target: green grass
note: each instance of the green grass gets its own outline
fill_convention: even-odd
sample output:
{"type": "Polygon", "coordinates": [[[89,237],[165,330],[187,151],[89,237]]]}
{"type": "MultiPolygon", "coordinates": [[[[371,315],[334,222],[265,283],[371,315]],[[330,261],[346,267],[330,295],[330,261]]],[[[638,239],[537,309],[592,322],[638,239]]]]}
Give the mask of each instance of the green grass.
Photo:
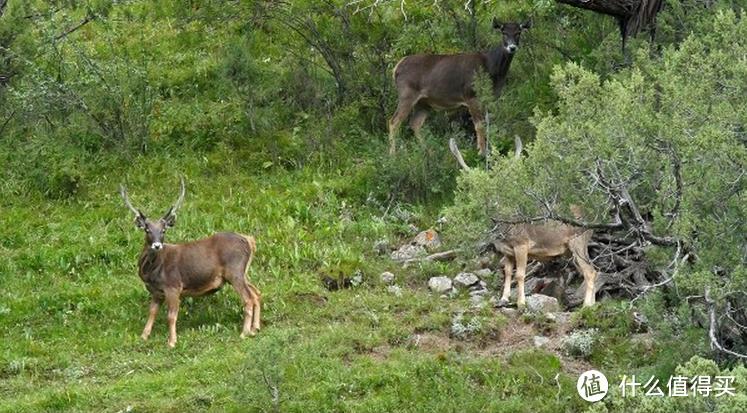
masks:
{"type": "MultiPolygon", "coordinates": [[[[175,159],[152,156],[85,176],[85,193],[69,200],[6,197],[1,203],[4,224],[0,230],[0,330],[0,412],[75,411],[292,411],[339,411],[362,412],[401,411],[473,411],[542,412],[577,411],[585,406],[575,393],[575,376],[568,374],[558,356],[542,351],[522,351],[501,357],[486,355],[478,350],[497,341],[506,320],[490,308],[473,314],[486,324],[483,332],[463,342],[448,338],[453,314],[469,307],[466,295],[450,301],[429,294],[424,287],[428,275],[458,272],[460,263],[401,267],[375,255],[372,247],[376,240],[401,241],[403,223],[381,218],[382,210],[347,197],[356,181],[347,170],[305,168],[297,171],[274,170],[271,174],[251,173],[232,163],[216,168],[214,159],[200,157],[175,159]],[[148,343],[138,338],[147,313],[148,295],[136,273],[136,260],[143,238],[116,192],[119,182],[127,182],[133,202],[150,215],[162,214],[177,195],[178,171],[187,177],[188,196],[168,241],[192,240],[223,229],[256,235],[259,249],[248,275],[264,294],[263,329],[255,338],[239,340],[241,309],[236,293],[227,287],[213,296],[183,300],[178,326],[179,341],[175,350],[166,347],[165,311],[160,314],[148,343]],[[364,286],[330,293],[319,282],[322,273],[351,273],[357,270],[364,272],[364,286]],[[382,270],[395,271],[404,296],[390,295],[377,279],[382,270]],[[459,345],[420,347],[415,343],[420,335],[438,337],[459,345]]],[[[420,207],[411,207],[421,223],[434,222],[433,214],[420,207]]],[[[600,364],[615,358],[614,354],[601,356],[600,364]]]]}

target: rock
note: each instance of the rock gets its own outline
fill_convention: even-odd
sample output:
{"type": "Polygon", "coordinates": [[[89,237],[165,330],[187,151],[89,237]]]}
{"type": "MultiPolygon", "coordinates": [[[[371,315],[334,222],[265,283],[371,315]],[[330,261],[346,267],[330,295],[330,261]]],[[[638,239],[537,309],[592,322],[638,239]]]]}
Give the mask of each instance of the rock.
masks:
{"type": "Polygon", "coordinates": [[[455,285],[461,287],[469,287],[476,284],[480,281],[478,277],[472,273],[467,272],[463,272],[456,275],[453,280],[455,285]]]}
{"type": "Polygon", "coordinates": [[[481,280],[480,281],[478,285],[482,288],[485,289],[487,289],[488,285],[485,281],[481,280]]]}
{"type": "Polygon", "coordinates": [[[387,271],[380,274],[380,280],[385,284],[391,284],[393,283],[395,279],[395,275],[392,273],[387,271]]]}
{"type": "Polygon", "coordinates": [[[433,277],[429,279],[428,284],[429,289],[434,292],[440,294],[445,293],[452,289],[452,281],[449,277],[443,276],[433,277]]]}
{"type": "Polygon", "coordinates": [[[470,297],[471,296],[484,296],[489,294],[489,290],[483,288],[477,287],[479,288],[471,288],[469,292],[470,297]]]}
{"type": "Polygon", "coordinates": [[[441,246],[441,242],[439,234],[433,229],[429,229],[419,233],[415,237],[412,242],[412,244],[417,245],[423,247],[427,250],[432,251],[440,247],[441,246]]]}
{"type": "Polygon", "coordinates": [[[492,276],[493,272],[490,268],[484,268],[474,272],[475,275],[482,279],[488,278],[492,276]]]}
{"type": "Polygon", "coordinates": [[[560,311],[560,306],[558,301],[556,298],[543,295],[539,294],[533,294],[526,297],[526,301],[527,309],[532,312],[543,313],[547,313],[556,312],[560,311]]]}
{"type": "Polygon", "coordinates": [[[396,295],[394,296],[401,297],[402,295],[402,291],[400,287],[396,285],[390,285],[389,287],[388,285],[387,291],[391,294],[396,295]]]}
{"type": "Polygon", "coordinates": [[[426,255],[427,253],[424,247],[417,245],[404,245],[397,250],[391,253],[391,259],[397,261],[404,261],[410,259],[421,257],[426,255]]]}
{"type": "Polygon", "coordinates": [[[460,291],[455,287],[453,287],[448,294],[448,297],[451,298],[455,298],[459,295],[460,291]]]}
{"type": "Polygon", "coordinates": [[[533,339],[535,348],[536,347],[542,347],[547,344],[550,340],[549,338],[542,336],[534,336],[533,339]]]}
{"type": "Polygon", "coordinates": [[[557,315],[556,317],[555,313],[547,313],[545,316],[545,317],[548,321],[552,321],[553,322],[557,321],[557,315]]]}

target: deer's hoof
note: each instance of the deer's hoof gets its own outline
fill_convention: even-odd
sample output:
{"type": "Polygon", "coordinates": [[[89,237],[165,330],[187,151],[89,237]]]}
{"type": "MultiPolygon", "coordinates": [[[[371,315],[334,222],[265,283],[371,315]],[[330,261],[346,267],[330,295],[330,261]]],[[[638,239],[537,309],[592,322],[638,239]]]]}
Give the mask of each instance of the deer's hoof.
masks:
{"type": "Polygon", "coordinates": [[[143,341],[147,341],[149,337],[148,335],[143,334],[140,336],[143,341]]]}
{"type": "Polygon", "coordinates": [[[252,330],[247,332],[241,333],[240,337],[241,339],[245,339],[247,336],[252,337],[253,337],[256,335],[256,331],[252,330]]]}
{"type": "Polygon", "coordinates": [[[175,348],[176,344],[175,340],[174,342],[169,341],[167,344],[169,348],[175,348]]]}

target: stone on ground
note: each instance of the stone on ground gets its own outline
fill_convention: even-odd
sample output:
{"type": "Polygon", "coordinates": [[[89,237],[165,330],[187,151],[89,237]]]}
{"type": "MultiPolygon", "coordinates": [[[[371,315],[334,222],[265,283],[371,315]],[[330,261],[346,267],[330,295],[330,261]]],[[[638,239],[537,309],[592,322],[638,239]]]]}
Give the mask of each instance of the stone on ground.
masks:
{"type": "Polygon", "coordinates": [[[560,311],[560,306],[558,300],[555,298],[540,294],[533,294],[526,297],[526,301],[527,309],[532,312],[543,313],[551,313],[560,311]]]}
{"type": "Polygon", "coordinates": [[[437,277],[433,277],[429,279],[428,284],[429,289],[434,292],[439,294],[448,292],[452,287],[452,281],[449,277],[443,276],[439,276],[437,277]]]}

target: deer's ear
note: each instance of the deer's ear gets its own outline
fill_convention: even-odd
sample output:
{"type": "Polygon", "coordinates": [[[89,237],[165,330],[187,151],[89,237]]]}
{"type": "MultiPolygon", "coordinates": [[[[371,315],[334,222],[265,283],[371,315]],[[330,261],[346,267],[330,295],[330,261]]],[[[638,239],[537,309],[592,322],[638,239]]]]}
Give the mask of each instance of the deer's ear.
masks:
{"type": "Polygon", "coordinates": [[[502,30],[503,26],[503,23],[499,22],[494,16],[492,23],[494,29],[497,29],[502,30]]]}
{"type": "Polygon", "coordinates": [[[530,19],[520,25],[520,28],[523,30],[528,30],[532,25],[532,20],[530,19]]]}
{"type": "Polygon", "coordinates": [[[147,219],[142,212],[139,212],[135,219],[135,223],[137,227],[141,229],[145,229],[146,227],[146,221],[147,219]]]}
{"type": "Polygon", "coordinates": [[[164,223],[167,228],[173,227],[175,224],[176,219],[176,215],[171,213],[163,217],[162,219],[164,223]]]}

